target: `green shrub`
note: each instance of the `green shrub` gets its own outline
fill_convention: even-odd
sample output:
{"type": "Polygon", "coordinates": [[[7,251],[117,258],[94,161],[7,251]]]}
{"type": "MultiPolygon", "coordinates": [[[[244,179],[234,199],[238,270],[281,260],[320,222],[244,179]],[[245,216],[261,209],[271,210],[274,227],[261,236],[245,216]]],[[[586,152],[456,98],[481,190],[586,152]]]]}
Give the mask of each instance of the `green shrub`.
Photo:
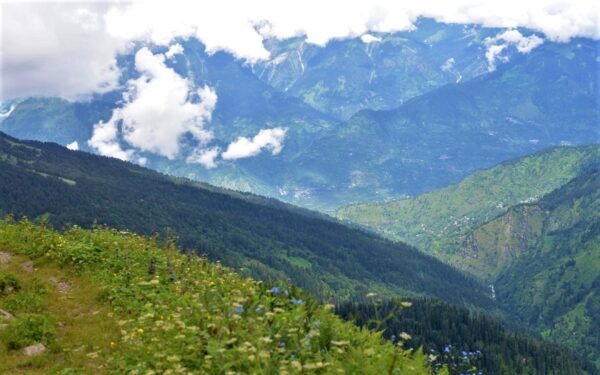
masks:
{"type": "Polygon", "coordinates": [[[22,284],[18,278],[12,274],[8,273],[0,274],[0,294],[7,293],[11,291],[18,291],[22,288],[22,284]]]}
{"type": "Polygon", "coordinates": [[[39,295],[28,293],[22,293],[10,296],[5,299],[2,304],[3,308],[14,314],[23,313],[37,313],[41,312],[43,308],[42,304],[42,300],[39,295]]]}
{"type": "Polygon", "coordinates": [[[53,341],[55,334],[55,330],[53,322],[46,316],[39,314],[24,314],[11,322],[0,334],[3,342],[9,350],[19,349],[35,343],[41,343],[48,345],[53,341]]]}

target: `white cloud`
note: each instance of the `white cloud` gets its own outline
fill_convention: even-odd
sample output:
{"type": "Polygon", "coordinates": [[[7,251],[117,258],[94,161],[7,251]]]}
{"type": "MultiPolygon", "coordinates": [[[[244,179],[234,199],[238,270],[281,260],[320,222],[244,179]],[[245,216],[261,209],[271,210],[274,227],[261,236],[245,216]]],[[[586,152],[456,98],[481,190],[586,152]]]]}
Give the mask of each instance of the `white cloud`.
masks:
{"type": "Polygon", "coordinates": [[[109,3],[95,2],[80,3],[66,2],[34,2],[2,1],[0,5],[1,61],[0,100],[30,96],[58,96],[70,100],[86,98],[89,94],[111,91],[116,85],[121,72],[116,68],[116,53],[125,50],[127,43],[122,39],[109,35],[101,16],[109,7],[109,3]]]}
{"type": "Polygon", "coordinates": [[[229,144],[226,150],[222,155],[223,160],[232,160],[256,156],[264,149],[270,150],[273,155],[276,155],[280,153],[283,147],[283,143],[287,130],[279,127],[278,128],[268,129],[262,129],[251,139],[244,137],[240,137],[235,141],[229,144]]]}
{"type": "Polygon", "coordinates": [[[142,76],[128,82],[128,89],[123,97],[124,101],[123,106],[114,110],[111,119],[106,123],[101,122],[94,127],[94,135],[88,143],[102,154],[129,160],[133,154],[122,150],[117,140],[121,134],[123,140],[136,149],[159,154],[173,160],[180,152],[180,140],[183,135],[189,133],[203,145],[212,139],[212,133],[204,128],[204,123],[210,120],[217,101],[217,94],[207,86],[194,91],[192,83],[165,65],[165,56],[161,54],[154,54],[145,46],[135,54],[135,68],[142,76]],[[189,97],[196,95],[199,101],[192,102],[189,97]]]}
{"type": "Polygon", "coordinates": [[[209,169],[215,168],[217,166],[216,159],[219,155],[220,151],[220,148],[216,147],[206,149],[194,150],[191,155],[188,156],[186,160],[187,163],[195,163],[200,164],[209,169]]]}
{"type": "Polygon", "coordinates": [[[452,57],[448,59],[447,59],[441,67],[442,71],[448,72],[446,71],[452,71],[454,68],[455,63],[455,59],[452,57]]]}
{"type": "Polygon", "coordinates": [[[543,39],[534,34],[527,37],[523,36],[519,31],[515,29],[507,30],[499,34],[492,38],[487,37],[484,41],[487,47],[486,55],[485,55],[488,62],[488,70],[491,71],[495,70],[496,66],[496,60],[500,59],[503,63],[509,60],[506,56],[501,56],[501,54],[505,49],[511,45],[514,45],[520,53],[527,54],[535,48],[543,43],[543,39]]]}
{"type": "Polygon", "coordinates": [[[134,155],[134,150],[123,150],[119,141],[119,131],[117,123],[119,120],[119,114],[118,110],[114,110],[110,120],[106,122],[100,122],[94,125],[92,138],[88,141],[88,145],[96,150],[100,155],[113,157],[122,160],[131,160],[134,155]]]}
{"type": "Polygon", "coordinates": [[[108,30],[112,35],[128,39],[148,39],[157,44],[166,45],[176,36],[195,37],[205,43],[209,51],[226,50],[250,61],[267,58],[268,54],[261,43],[264,36],[283,38],[306,35],[308,42],[323,45],[332,39],[360,36],[370,31],[385,32],[411,29],[419,16],[434,18],[441,22],[481,24],[485,26],[507,28],[526,27],[540,31],[553,40],[566,40],[575,36],[600,38],[598,14],[600,6],[597,2],[586,0],[425,0],[409,2],[401,2],[394,0],[360,1],[334,0],[325,1],[315,0],[296,1],[262,0],[243,2],[232,0],[223,0],[218,2],[172,1],[168,2],[138,2],[130,5],[116,7],[107,13],[108,30]]]}
{"type": "Polygon", "coordinates": [[[380,42],[381,40],[381,38],[370,34],[363,34],[361,37],[361,41],[366,44],[372,43],[375,42],[380,42]]]}
{"type": "MultiPolygon", "coordinates": [[[[496,61],[500,54],[507,46],[506,44],[502,44],[500,45],[490,45],[487,50],[485,55],[488,62],[488,70],[493,72],[496,68],[496,61]]],[[[504,61],[506,61],[506,58],[503,58],[504,61]]]]}
{"type": "Polygon", "coordinates": [[[512,29],[513,30],[508,30],[495,37],[496,40],[503,40],[508,43],[516,45],[518,51],[522,53],[526,54],[530,52],[536,47],[542,44],[544,40],[536,35],[531,35],[527,37],[523,36],[518,30],[512,29]]]}
{"type": "Polygon", "coordinates": [[[16,105],[12,104],[9,109],[5,111],[4,112],[0,111],[0,119],[4,119],[8,117],[12,114],[16,107],[16,105]]]}
{"type": "MultiPolygon", "coordinates": [[[[175,1],[93,2],[32,2],[4,1],[0,6],[2,13],[2,89],[0,100],[22,96],[41,95],[77,99],[91,93],[108,91],[117,84],[119,73],[115,66],[115,54],[129,48],[132,41],[145,41],[164,46],[170,45],[174,38],[194,37],[203,42],[209,52],[224,50],[251,62],[270,57],[262,42],[265,37],[287,38],[306,34],[307,42],[323,45],[332,39],[363,36],[368,32],[389,32],[411,29],[418,18],[422,16],[449,23],[478,24],[488,27],[513,28],[526,27],[543,33],[548,40],[565,41],[573,37],[600,38],[600,2],[588,0],[427,0],[414,1],[380,0],[373,1],[321,0],[290,1],[272,0],[243,1],[225,0],[215,1],[175,1]]],[[[529,46],[516,43],[526,51],[529,46]]]]}
{"type": "Polygon", "coordinates": [[[165,53],[165,57],[168,59],[170,59],[174,57],[174,56],[178,54],[182,54],[184,51],[183,47],[178,43],[175,44],[169,47],[168,51],[165,53]]]}
{"type": "Polygon", "coordinates": [[[77,141],[70,142],[72,143],[67,144],[66,148],[70,150],[75,150],[73,151],[79,150],[79,145],[77,141]]]}
{"type": "MultiPolygon", "coordinates": [[[[226,161],[256,156],[264,149],[268,150],[274,155],[280,153],[283,147],[283,142],[287,129],[280,128],[262,129],[251,139],[241,137],[229,144],[226,151],[222,153],[219,147],[208,147],[208,143],[212,140],[213,134],[203,126],[211,119],[212,112],[217,104],[217,95],[212,89],[206,86],[196,91],[190,81],[180,76],[165,64],[166,54],[154,54],[144,46],[135,54],[135,68],[141,74],[139,78],[128,81],[127,85],[128,89],[123,95],[123,105],[113,110],[112,116],[108,121],[95,124],[92,138],[87,142],[90,146],[103,155],[145,164],[147,159],[139,155],[140,152],[150,152],[173,159],[181,154],[181,139],[184,134],[189,134],[200,143],[197,147],[191,150],[185,159],[187,163],[200,164],[209,169],[216,167],[219,156],[226,161]],[[194,101],[189,100],[192,93],[198,98],[194,101]],[[131,147],[124,148],[124,143],[131,147]]],[[[175,46],[168,51],[180,49],[175,46]]]]}

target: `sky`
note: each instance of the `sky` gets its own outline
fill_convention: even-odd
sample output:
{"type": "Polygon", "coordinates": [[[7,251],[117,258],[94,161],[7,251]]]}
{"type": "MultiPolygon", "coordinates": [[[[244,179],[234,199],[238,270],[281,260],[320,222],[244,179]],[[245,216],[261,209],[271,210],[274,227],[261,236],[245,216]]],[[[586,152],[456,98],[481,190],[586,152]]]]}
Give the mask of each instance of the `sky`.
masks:
{"type": "Polygon", "coordinates": [[[251,138],[239,138],[224,150],[209,146],[213,134],[205,126],[218,102],[218,93],[209,87],[193,87],[185,77],[179,77],[166,63],[184,50],[175,42],[177,38],[198,38],[206,47],[208,52],[226,51],[250,63],[271,57],[263,45],[263,39],[306,36],[307,42],[322,45],[333,39],[360,37],[366,43],[377,41],[377,33],[411,30],[420,16],[448,23],[475,24],[509,29],[489,42],[486,58],[492,71],[503,48],[513,43],[521,53],[526,53],[547,40],[563,42],[575,37],[600,38],[600,0],[368,0],[364,1],[340,0],[176,1],[25,1],[5,0],[0,4],[1,19],[0,101],[29,96],[51,96],[72,100],[86,100],[93,94],[111,91],[118,87],[121,74],[115,58],[121,53],[136,53],[136,68],[142,77],[127,82],[122,107],[115,109],[110,120],[95,124],[94,137],[87,143],[100,153],[144,163],[138,151],[151,152],[170,158],[176,157],[180,151],[179,138],[189,132],[203,147],[188,155],[188,162],[197,162],[208,168],[215,167],[217,157],[227,160],[253,156],[264,149],[276,154],[280,152],[286,132],[284,128],[264,129],[251,138]],[[169,48],[165,54],[154,54],[147,48],[133,50],[145,43],[169,48]],[[525,38],[517,31],[517,27],[530,28],[541,35],[525,38]],[[167,119],[173,119],[168,132],[159,125],[167,119]],[[198,97],[197,101],[190,101],[190,95],[198,97]],[[131,147],[123,148],[121,139],[131,147]]]}

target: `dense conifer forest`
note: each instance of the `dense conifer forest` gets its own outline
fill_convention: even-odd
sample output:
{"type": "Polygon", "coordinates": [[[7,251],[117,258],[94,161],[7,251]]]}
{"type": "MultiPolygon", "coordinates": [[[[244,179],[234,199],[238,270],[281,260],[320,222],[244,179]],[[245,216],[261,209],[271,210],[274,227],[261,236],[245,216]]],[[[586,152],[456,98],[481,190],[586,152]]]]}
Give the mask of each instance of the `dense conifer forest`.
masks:
{"type": "Polygon", "coordinates": [[[452,306],[440,301],[428,299],[412,299],[408,301],[389,300],[342,304],[336,311],[344,318],[354,321],[359,325],[381,330],[386,338],[397,341],[407,337],[406,345],[415,348],[422,347],[426,353],[432,354],[437,359],[433,362],[448,364],[451,375],[463,373],[473,365],[486,374],[543,374],[580,374],[582,370],[590,374],[598,374],[598,371],[591,362],[586,362],[562,346],[537,340],[524,333],[512,333],[498,321],[484,315],[474,313],[463,307],[452,306]]]}

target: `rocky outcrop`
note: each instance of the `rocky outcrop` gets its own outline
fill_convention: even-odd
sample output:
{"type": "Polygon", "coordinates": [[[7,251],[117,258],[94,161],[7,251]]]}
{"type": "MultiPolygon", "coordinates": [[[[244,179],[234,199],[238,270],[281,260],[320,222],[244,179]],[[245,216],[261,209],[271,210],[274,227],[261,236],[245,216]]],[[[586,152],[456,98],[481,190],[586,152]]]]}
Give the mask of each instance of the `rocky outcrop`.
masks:
{"type": "Polygon", "coordinates": [[[464,236],[460,246],[461,257],[458,266],[486,280],[491,281],[525,252],[534,246],[541,234],[544,218],[543,210],[537,204],[523,204],[512,208],[506,213],[492,220],[473,230],[464,236]]]}
{"type": "Polygon", "coordinates": [[[26,347],[22,350],[26,356],[36,356],[41,354],[46,351],[46,347],[42,344],[41,343],[37,343],[26,347]]]}

